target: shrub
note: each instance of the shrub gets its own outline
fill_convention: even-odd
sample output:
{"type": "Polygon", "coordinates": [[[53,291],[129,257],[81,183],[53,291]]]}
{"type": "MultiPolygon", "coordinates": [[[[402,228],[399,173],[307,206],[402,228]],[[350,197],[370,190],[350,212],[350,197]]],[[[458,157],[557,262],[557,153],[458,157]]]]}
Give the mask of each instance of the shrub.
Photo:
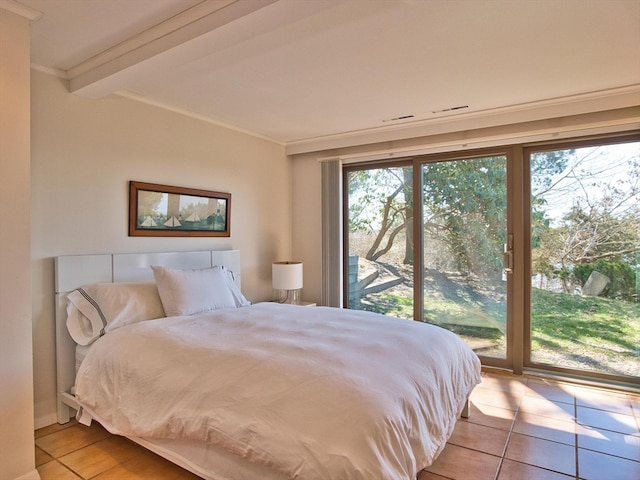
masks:
{"type": "Polygon", "coordinates": [[[614,262],[601,259],[593,263],[578,265],[574,268],[573,273],[574,277],[580,285],[584,286],[587,280],[594,270],[608,277],[610,281],[600,295],[609,298],[618,298],[626,300],[632,300],[635,293],[636,279],[636,273],[628,263],[617,261],[614,262]]]}

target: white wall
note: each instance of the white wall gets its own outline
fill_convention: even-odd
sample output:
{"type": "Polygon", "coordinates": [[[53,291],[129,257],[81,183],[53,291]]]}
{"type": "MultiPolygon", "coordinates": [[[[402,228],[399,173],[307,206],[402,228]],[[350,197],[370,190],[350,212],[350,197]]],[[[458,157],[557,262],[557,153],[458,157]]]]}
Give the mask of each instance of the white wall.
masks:
{"type": "Polygon", "coordinates": [[[291,256],[291,165],[281,145],[118,96],[97,100],[86,99],[69,94],[64,80],[33,70],[32,75],[32,243],[34,375],[36,428],[55,422],[54,274],[53,257],[65,254],[235,248],[240,250],[243,264],[243,290],[250,301],[271,299],[271,261],[291,256]],[[130,180],[206,189],[231,193],[231,238],[196,238],[128,237],[128,184],[130,180]]]}
{"type": "Polygon", "coordinates": [[[30,234],[29,215],[30,211],[29,112],[29,94],[30,28],[28,19],[3,9],[0,4],[0,177],[2,181],[0,188],[0,276],[0,479],[4,480],[40,478],[35,470],[34,447],[32,341],[30,290],[30,234]]]}

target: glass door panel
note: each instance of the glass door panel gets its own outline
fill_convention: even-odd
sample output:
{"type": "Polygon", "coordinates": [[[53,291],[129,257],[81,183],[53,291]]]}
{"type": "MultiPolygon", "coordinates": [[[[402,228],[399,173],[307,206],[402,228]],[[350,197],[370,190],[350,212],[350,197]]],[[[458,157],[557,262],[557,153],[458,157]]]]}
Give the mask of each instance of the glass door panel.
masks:
{"type": "Polygon", "coordinates": [[[347,228],[345,228],[348,271],[347,294],[349,308],[377,312],[408,319],[414,319],[413,286],[413,218],[412,194],[413,170],[410,166],[378,167],[345,171],[345,180],[347,228]]]}
{"type": "Polygon", "coordinates": [[[507,359],[507,275],[503,268],[505,244],[509,243],[507,232],[507,156],[500,155],[421,164],[424,280],[424,320],[451,330],[464,339],[479,355],[507,359]]]}
{"type": "Polygon", "coordinates": [[[530,151],[528,156],[530,165],[531,309],[528,337],[530,365],[585,371],[618,376],[640,377],[640,306],[638,302],[640,286],[640,154],[640,143],[588,144],[582,143],[562,148],[530,151]]]}

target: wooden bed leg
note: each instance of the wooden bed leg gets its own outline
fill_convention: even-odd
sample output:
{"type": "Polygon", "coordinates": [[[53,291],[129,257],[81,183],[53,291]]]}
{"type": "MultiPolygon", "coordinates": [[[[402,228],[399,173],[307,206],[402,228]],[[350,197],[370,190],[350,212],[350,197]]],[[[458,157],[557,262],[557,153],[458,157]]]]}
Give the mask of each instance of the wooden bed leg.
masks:
{"type": "Polygon", "coordinates": [[[464,407],[461,413],[461,417],[464,418],[469,418],[470,414],[470,401],[468,396],[467,398],[464,407]]]}

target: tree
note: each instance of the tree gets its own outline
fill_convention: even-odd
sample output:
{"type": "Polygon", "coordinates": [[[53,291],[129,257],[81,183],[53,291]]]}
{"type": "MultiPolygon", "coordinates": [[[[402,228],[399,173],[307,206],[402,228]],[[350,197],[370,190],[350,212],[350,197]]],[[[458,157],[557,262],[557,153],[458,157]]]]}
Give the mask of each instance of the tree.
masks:
{"type": "MultiPolygon", "coordinates": [[[[618,145],[534,152],[530,161],[532,273],[561,280],[565,291],[569,292],[575,279],[571,274],[575,266],[595,262],[601,259],[626,262],[637,269],[640,214],[640,157],[636,143],[632,153],[616,153],[618,145]]],[[[464,159],[422,164],[421,169],[423,191],[422,220],[427,261],[468,274],[500,278],[502,273],[502,249],[506,239],[506,158],[501,156],[464,159]]],[[[366,258],[376,260],[389,251],[400,234],[405,231],[405,263],[413,263],[413,208],[412,191],[413,175],[411,166],[399,166],[349,172],[348,178],[349,198],[349,231],[367,231],[374,238],[366,252],[366,258]]]]}
{"type": "Polygon", "coordinates": [[[576,279],[582,287],[587,279],[571,274],[578,266],[592,264],[602,261],[627,264],[629,268],[636,263],[636,257],[640,249],[640,232],[638,215],[628,213],[619,218],[612,215],[612,213],[596,206],[587,211],[576,205],[563,219],[561,225],[554,228],[548,227],[541,236],[542,240],[534,252],[533,263],[534,272],[540,273],[551,278],[555,277],[561,279],[564,293],[569,293],[572,289],[571,281],[576,279]]]}
{"type": "Polygon", "coordinates": [[[423,191],[425,220],[424,225],[425,235],[435,239],[445,237],[444,251],[439,254],[448,256],[452,259],[454,268],[463,273],[496,278],[501,275],[502,268],[501,257],[503,245],[506,241],[506,159],[502,156],[496,156],[426,164],[423,168],[423,191]]]}
{"type": "Polygon", "coordinates": [[[403,181],[405,204],[405,228],[406,232],[405,237],[405,254],[403,262],[404,264],[413,265],[414,261],[414,236],[413,219],[414,215],[413,198],[413,190],[412,186],[413,178],[412,169],[406,168],[403,171],[403,181]]]}
{"type": "MultiPolygon", "coordinates": [[[[544,167],[540,176],[543,181],[535,184],[532,179],[532,248],[532,273],[538,273],[549,278],[560,279],[564,293],[569,293],[575,284],[584,285],[584,275],[594,269],[585,265],[597,265],[610,271],[625,272],[632,272],[640,251],[640,165],[638,151],[614,145],[558,151],[545,166],[553,165],[553,159],[558,161],[557,165],[565,164],[562,171],[553,175],[553,169],[546,171],[553,176],[544,180],[544,167]]],[[[533,155],[532,170],[536,168],[538,156],[533,155]]],[[[611,292],[621,290],[616,286],[611,292]]],[[[634,283],[628,278],[626,283],[634,283]]]]}
{"type": "MultiPolygon", "coordinates": [[[[348,174],[349,201],[349,231],[361,230],[374,235],[374,239],[364,258],[375,261],[391,249],[396,238],[403,230],[411,227],[413,214],[412,203],[412,166],[353,171],[348,174]]],[[[405,247],[405,263],[412,263],[413,259],[412,243],[407,243],[405,247]]]]}
{"type": "MultiPolygon", "coordinates": [[[[437,239],[445,247],[441,253],[452,261],[461,272],[495,276],[500,274],[502,245],[506,237],[506,173],[504,157],[488,157],[424,165],[422,169],[424,181],[423,204],[425,236],[437,239]]],[[[398,235],[404,231],[406,240],[404,263],[413,264],[413,207],[412,190],[413,176],[411,167],[393,167],[350,172],[348,176],[349,200],[349,231],[365,231],[373,235],[374,239],[365,255],[367,259],[376,260],[389,251],[398,235]]]]}

